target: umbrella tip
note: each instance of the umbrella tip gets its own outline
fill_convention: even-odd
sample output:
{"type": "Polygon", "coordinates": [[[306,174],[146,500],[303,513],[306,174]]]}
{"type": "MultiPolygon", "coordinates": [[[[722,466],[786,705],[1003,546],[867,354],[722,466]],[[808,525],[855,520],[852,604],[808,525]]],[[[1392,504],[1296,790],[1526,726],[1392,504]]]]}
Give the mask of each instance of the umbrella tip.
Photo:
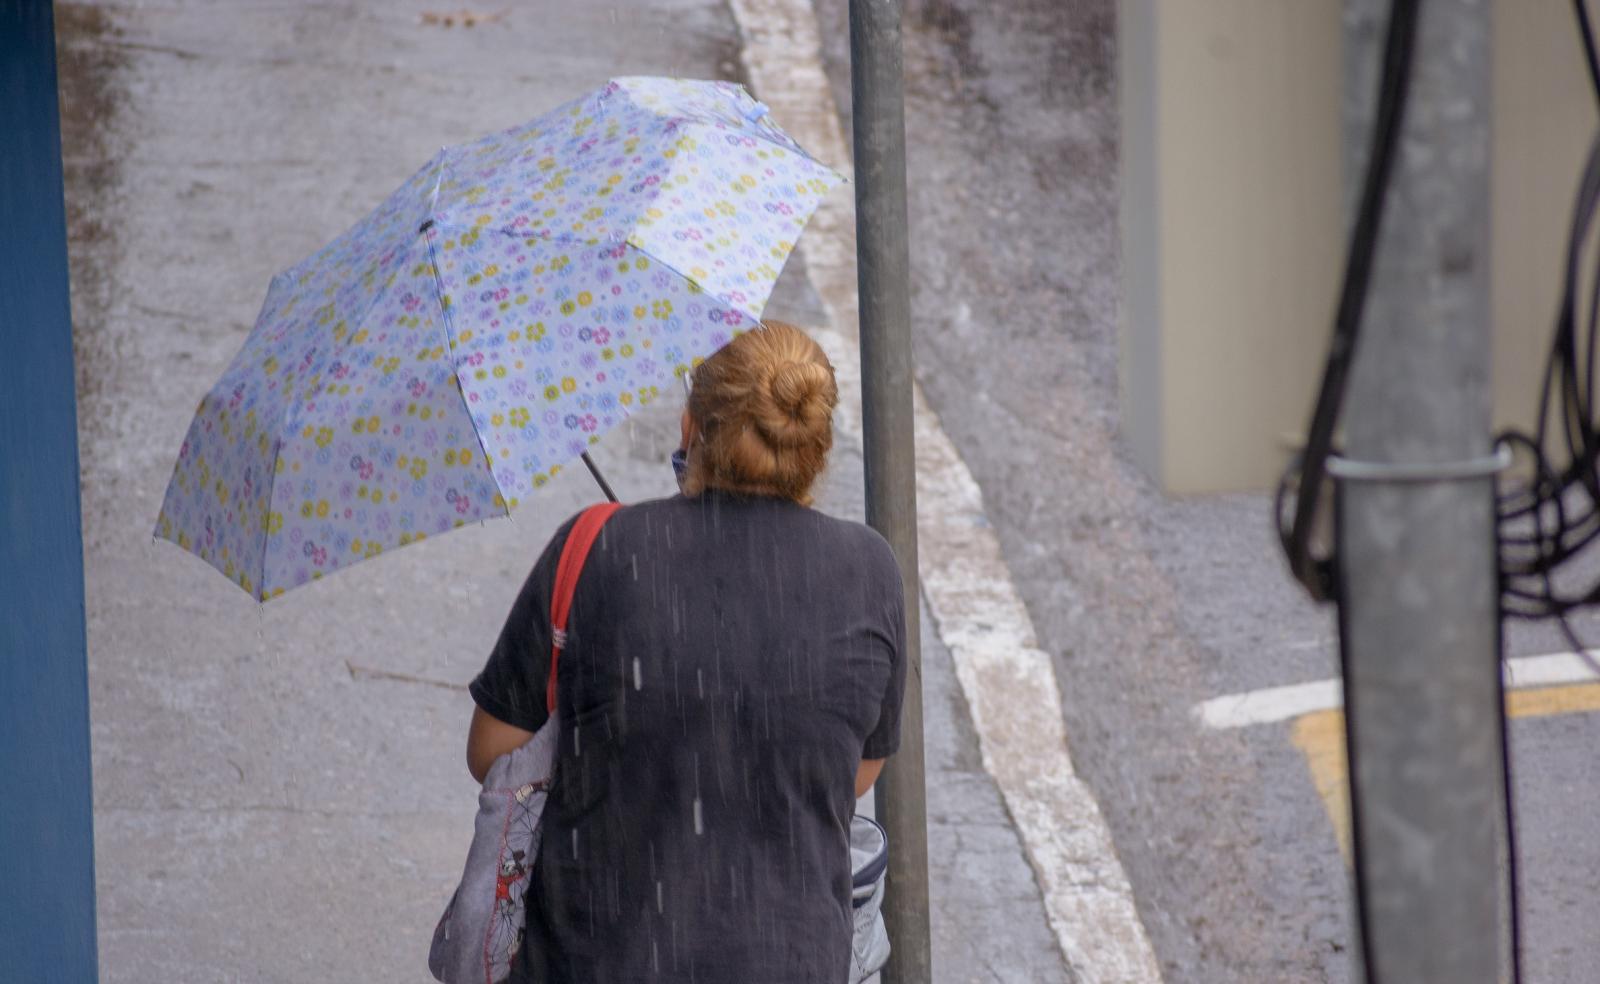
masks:
{"type": "Polygon", "coordinates": [[[769,114],[770,110],[766,104],[758,101],[749,109],[744,114],[747,121],[753,123],[758,121],[769,114]]]}

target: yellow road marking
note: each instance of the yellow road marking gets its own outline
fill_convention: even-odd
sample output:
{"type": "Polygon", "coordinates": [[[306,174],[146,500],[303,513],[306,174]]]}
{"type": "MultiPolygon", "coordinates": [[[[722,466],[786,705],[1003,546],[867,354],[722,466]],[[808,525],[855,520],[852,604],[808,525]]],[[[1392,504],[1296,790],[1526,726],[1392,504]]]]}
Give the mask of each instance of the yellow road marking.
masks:
{"type": "MultiPolygon", "coordinates": [[[[1305,714],[1296,720],[1291,730],[1291,741],[1304,755],[1313,784],[1334,829],[1341,853],[1348,864],[1350,857],[1349,813],[1343,713],[1338,709],[1328,709],[1305,714]]],[[[1512,718],[1540,717],[1600,710],[1600,682],[1568,686],[1514,691],[1507,695],[1507,713],[1512,718]]]]}

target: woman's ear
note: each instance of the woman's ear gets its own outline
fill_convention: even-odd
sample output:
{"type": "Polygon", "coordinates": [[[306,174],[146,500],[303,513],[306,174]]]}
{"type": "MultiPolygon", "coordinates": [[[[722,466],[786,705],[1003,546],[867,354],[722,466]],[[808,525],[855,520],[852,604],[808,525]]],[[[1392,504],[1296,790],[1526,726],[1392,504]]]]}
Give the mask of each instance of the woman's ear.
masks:
{"type": "Polygon", "coordinates": [[[680,447],[688,449],[694,430],[693,421],[689,410],[686,406],[681,417],[681,440],[680,447]]]}

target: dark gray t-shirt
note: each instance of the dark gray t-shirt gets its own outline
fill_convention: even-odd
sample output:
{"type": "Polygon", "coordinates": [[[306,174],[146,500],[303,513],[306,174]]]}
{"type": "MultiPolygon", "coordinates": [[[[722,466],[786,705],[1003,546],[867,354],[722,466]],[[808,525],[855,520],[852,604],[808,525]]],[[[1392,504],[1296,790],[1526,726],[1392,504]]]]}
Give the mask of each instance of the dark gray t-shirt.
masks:
{"type": "MultiPolygon", "coordinates": [[[[891,548],[872,530],[785,501],[708,493],[631,505],[612,517],[594,546],[576,590],[558,677],[560,734],[556,783],[544,816],[544,836],[530,889],[522,974],[540,983],[690,981],[700,984],[841,984],[847,977],[851,928],[848,832],[859,760],[886,757],[896,750],[905,673],[903,589],[891,548]]],[[[534,567],[471,694],[487,714],[531,731],[543,724],[551,641],[548,610],[567,522],[534,567]]]]}

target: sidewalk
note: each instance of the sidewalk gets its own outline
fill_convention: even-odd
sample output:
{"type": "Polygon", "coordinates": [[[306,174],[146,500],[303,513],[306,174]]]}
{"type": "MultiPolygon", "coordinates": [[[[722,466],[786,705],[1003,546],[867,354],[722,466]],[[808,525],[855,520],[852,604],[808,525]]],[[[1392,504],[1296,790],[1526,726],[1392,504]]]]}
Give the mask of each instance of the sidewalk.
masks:
{"type": "MultiPolygon", "coordinates": [[[[727,8],[709,0],[662,0],[552,7],[560,16],[516,9],[464,28],[459,8],[413,4],[177,3],[57,4],[80,401],[102,979],[108,982],[426,980],[426,939],[464,857],[475,788],[461,761],[470,702],[462,687],[482,662],[526,568],[558,522],[597,494],[582,469],[572,469],[515,519],[427,542],[258,608],[208,567],[148,534],[193,405],[239,347],[273,274],[342,230],[439,148],[527,118],[616,74],[738,75],[739,35],[727,8]]],[[[1055,981],[1068,979],[1015,831],[982,765],[950,662],[925,615],[925,680],[935,960],[939,981],[1055,981]]],[[[596,456],[624,499],[669,493],[677,407],[670,401],[613,432],[596,456]]],[[[859,447],[839,447],[821,507],[837,514],[861,517],[859,447]]],[[[806,325],[824,317],[799,263],[791,264],[768,311],[806,325]]]]}

